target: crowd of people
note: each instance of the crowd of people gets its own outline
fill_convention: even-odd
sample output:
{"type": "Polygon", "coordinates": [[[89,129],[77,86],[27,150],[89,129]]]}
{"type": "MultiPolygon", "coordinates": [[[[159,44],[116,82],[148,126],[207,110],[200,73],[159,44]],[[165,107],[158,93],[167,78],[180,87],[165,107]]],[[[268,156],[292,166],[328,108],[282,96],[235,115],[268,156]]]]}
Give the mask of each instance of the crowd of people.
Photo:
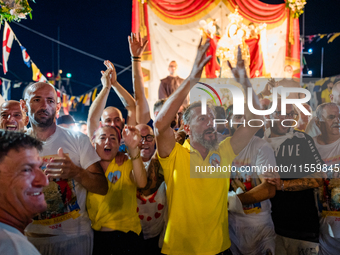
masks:
{"type": "MultiPolygon", "coordinates": [[[[130,95],[118,81],[114,65],[106,60],[101,80],[103,87],[90,108],[87,123],[82,123],[83,133],[70,130],[76,121],[69,115],[56,118],[61,106],[54,87],[47,83],[38,82],[27,87],[23,100],[5,102],[0,107],[0,254],[42,254],[46,255],[77,254],[81,255],[100,254],[192,254],[211,255],[244,254],[251,255],[266,254],[340,254],[340,183],[339,179],[340,145],[340,82],[334,81],[326,96],[328,101],[318,106],[315,117],[311,118],[293,105],[287,103],[284,115],[280,97],[274,112],[266,116],[266,124],[262,127],[263,118],[254,114],[246,106],[244,115],[233,114],[234,110],[232,104],[226,109],[209,105],[203,107],[200,101],[188,103],[189,92],[201,77],[203,68],[212,57],[206,55],[210,42],[200,43],[190,75],[184,80],[176,76],[177,62],[171,61],[169,68],[170,76],[161,81],[159,93],[161,99],[155,103],[153,112],[156,119],[152,119],[144,90],[141,57],[148,41],[142,41],[138,33],[129,35],[134,95],[130,95]],[[125,121],[120,110],[113,105],[105,107],[112,87],[122,101],[128,113],[125,121]],[[204,170],[213,168],[229,167],[229,171],[214,173],[204,170]],[[214,125],[214,119],[225,119],[227,123],[214,125]],[[252,125],[242,125],[252,119],[252,125]]],[[[228,65],[236,81],[247,91],[252,87],[246,73],[246,67],[239,47],[236,66],[228,65]]],[[[271,93],[270,82],[259,95],[251,88],[254,109],[272,108],[263,103],[265,97],[271,93]]],[[[303,104],[306,110],[312,111],[308,104],[303,104]]]]}

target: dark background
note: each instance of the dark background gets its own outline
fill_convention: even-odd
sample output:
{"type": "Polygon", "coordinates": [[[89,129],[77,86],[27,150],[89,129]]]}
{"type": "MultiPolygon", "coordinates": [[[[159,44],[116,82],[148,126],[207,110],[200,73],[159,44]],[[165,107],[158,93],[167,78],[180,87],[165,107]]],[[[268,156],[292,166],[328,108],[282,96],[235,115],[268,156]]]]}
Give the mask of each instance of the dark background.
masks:
{"type": "MultiPolygon", "coordinates": [[[[23,20],[19,23],[48,36],[58,40],[58,27],[60,32],[60,41],[74,47],[103,59],[108,59],[115,63],[126,67],[130,65],[130,56],[127,37],[131,31],[131,22],[132,0],[126,0],[57,0],[35,0],[36,4],[31,1],[33,19],[23,20]]],[[[106,69],[101,61],[76,52],[60,45],[60,67],[63,71],[62,78],[68,72],[72,73],[71,84],[73,95],[79,96],[100,83],[101,71],[106,69]]],[[[47,72],[57,73],[58,69],[57,63],[57,44],[19,26],[14,21],[10,25],[15,34],[27,51],[33,61],[45,76],[47,72]]],[[[340,32],[340,2],[333,0],[308,0],[305,9],[305,35],[340,32]]],[[[340,36],[331,43],[327,43],[328,39],[324,38],[318,42],[314,41],[310,44],[306,42],[305,49],[313,48],[313,55],[305,55],[308,67],[313,73],[313,78],[320,77],[321,57],[321,48],[324,47],[324,77],[340,74],[338,60],[340,56],[340,36]]],[[[19,44],[14,40],[8,63],[9,72],[5,75],[0,70],[0,76],[8,79],[28,82],[32,80],[32,70],[24,64],[19,44]]],[[[118,81],[132,94],[132,88],[131,72],[129,70],[118,76],[118,81]]],[[[112,90],[107,104],[120,108],[126,114],[120,101],[112,90]]],[[[88,108],[86,106],[83,113],[80,107],[76,113],[70,112],[79,120],[86,120],[88,108]]],[[[12,99],[18,100],[22,97],[23,87],[11,89],[12,99]]],[[[284,2],[279,0],[263,0],[263,2],[275,4],[284,2]]],[[[300,16],[300,29],[302,34],[302,20],[300,16]]],[[[116,67],[117,73],[123,69],[116,67]]]]}

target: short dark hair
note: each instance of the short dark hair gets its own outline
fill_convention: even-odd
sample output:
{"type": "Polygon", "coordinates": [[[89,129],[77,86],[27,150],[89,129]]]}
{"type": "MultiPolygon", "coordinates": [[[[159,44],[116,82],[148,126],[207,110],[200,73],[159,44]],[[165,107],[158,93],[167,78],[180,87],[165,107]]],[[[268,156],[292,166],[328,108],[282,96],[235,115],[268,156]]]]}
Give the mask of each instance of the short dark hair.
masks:
{"type": "Polygon", "coordinates": [[[229,105],[229,106],[226,110],[226,115],[225,119],[229,120],[227,121],[229,122],[233,114],[233,104],[229,105]]]}
{"type": "Polygon", "coordinates": [[[28,149],[32,148],[36,148],[39,151],[43,150],[42,149],[42,142],[24,133],[20,132],[12,131],[0,130],[0,163],[8,153],[9,151],[13,149],[17,151],[18,151],[22,148],[28,149]]]}
{"type": "MultiPolygon", "coordinates": [[[[201,107],[201,101],[197,101],[195,102],[190,104],[185,110],[182,117],[185,125],[189,124],[191,120],[192,114],[191,115],[191,110],[198,107],[201,107]]],[[[209,104],[207,104],[207,108],[210,108],[216,116],[216,114],[215,110],[213,106],[209,104]]]]}
{"type": "Polygon", "coordinates": [[[161,108],[162,108],[162,107],[166,101],[168,99],[164,98],[162,99],[160,99],[155,102],[153,109],[154,113],[161,108]]]}

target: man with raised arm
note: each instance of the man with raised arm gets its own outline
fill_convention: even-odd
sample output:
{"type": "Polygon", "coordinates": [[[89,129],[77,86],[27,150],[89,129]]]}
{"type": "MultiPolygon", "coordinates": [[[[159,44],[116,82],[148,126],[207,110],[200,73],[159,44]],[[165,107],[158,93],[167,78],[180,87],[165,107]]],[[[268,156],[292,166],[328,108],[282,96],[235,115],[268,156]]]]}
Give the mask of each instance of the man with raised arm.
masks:
{"type": "MultiPolygon", "coordinates": [[[[115,107],[111,106],[105,108],[110,91],[111,87],[113,88],[121,100],[128,112],[128,120],[127,124],[132,126],[136,125],[136,112],[135,101],[131,95],[118,83],[116,71],[113,65],[110,61],[105,61],[104,63],[107,68],[106,72],[111,76],[110,83],[106,82],[106,80],[102,76],[101,80],[103,85],[102,89],[92,104],[90,108],[87,122],[88,126],[88,135],[91,140],[94,133],[98,128],[100,124],[100,120],[103,125],[107,125],[116,126],[121,132],[124,126],[125,121],[120,110],[115,107]]],[[[101,71],[103,75],[104,75],[104,71],[101,71]]]]}
{"type": "MultiPolygon", "coordinates": [[[[230,254],[229,248],[231,244],[229,237],[228,220],[228,194],[230,179],[230,173],[222,174],[223,178],[211,178],[210,173],[199,173],[201,178],[190,178],[193,171],[190,167],[201,166],[205,167],[218,165],[229,167],[236,156],[249,142],[258,129],[248,126],[239,128],[232,138],[228,137],[218,145],[217,141],[216,130],[213,126],[213,121],[215,117],[213,109],[207,106],[207,115],[201,114],[201,103],[197,102],[189,105],[183,116],[184,122],[184,128],[190,139],[190,149],[186,148],[175,142],[174,133],[170,126],[171,122],[188,94],[191,88],[201,76],[203,68],[211,58],[205,55],[211,41],[208,40],[205,44],[198,47],[197,55],[190,75],[170,97],[163,106],[154,123],[159,158],[164,174],[165,181],[167,185],[168,217],[168,223],[165,235],[162,253],[167,254],[230,254]]],[[[247,78],[245,68],[240,49],[239,48],[237,66],[233,68],[229,65],[237,81],[246,89],[252,86],[247,78]]],[[[259,101],[254,91],[252,95],[255,108],[260,109],[259,101]]],[[[253,114],[247,111],[245,115],[246,120],[254,118],[253,114]]]]}
{"type": "Polygon", "coordinates": [[[43,149],[39,155],[43,158],[45,172],[50,180],[50,184],[44,189],[44,193],[47,204],[47,210],[35,217],[33,223],[29,224],[26,229],[26,234],[30,242],[34,244],[39,251],[43,254],[92,254],[93,234],[89,218],[85,207],[87,191],[104,195],[108,192],[108,184],[102,169],[99,163],[100,159],[95,150],[86,136],[78,132],[74,132],[56,125],[55,115],[60,109],[60,103],[57,103],[57,95],[55,89],[52,85],[43,82],[39,82],[29,86],[21,103],[23,108],[27,110],[32,128],[27,131],[32,136],[43,142],[43,149]]]}

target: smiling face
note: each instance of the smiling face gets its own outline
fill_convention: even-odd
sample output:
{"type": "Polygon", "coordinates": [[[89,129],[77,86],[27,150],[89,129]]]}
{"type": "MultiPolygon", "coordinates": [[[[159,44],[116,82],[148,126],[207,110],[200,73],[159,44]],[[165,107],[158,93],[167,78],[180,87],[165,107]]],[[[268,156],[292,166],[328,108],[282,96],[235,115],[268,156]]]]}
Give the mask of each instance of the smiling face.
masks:
{"type": "Polygon", "coordinates": [[[13,131],[24,131],[24,129],[27,125],[29,120],[28,117],[21,107],[20,102],[11,100],[6,102],[5,102],[1,105],[0,110],[0,129],[8,130],[13,131]]]}
{"type": "Polygon", "coordinates": [[[149,161],[154,154],[155,150],[155,138],[151,136],[153,136],[153,130],[148,126],[144,124],[139,124],[141,125],[137,125],[136,127],[139,131],[142,138],[138,146],[140,149],[141,156],[143,159],[143,161],[149,161]],[[149,140],[149,141],[146,140],[150,139],[149,140]]]}
{"type": "Polygon", "coordinates": [[[18,151],[14,149],[10,150],[0,163],[0,202],[0,210],[6,211],[8,213],[13,217],[23,222],[27,222],[37,214],[46,210],[47,206],[44,198],[43,187],[48,185],[48,181],[46,176],[41,169],[42,161],[36,148],[21,148],[18,151]]]}
{"type": "Polygon", "coordinates": [[[119,144],[117,135],[116,131],[113,127],[109,126],[105,126],[96,131],[95,136],[94,144],[96,151],[100,158],[104,161],[112,161],[115,157],[119,149],[119,144]]]}
{"type": "Polygon", "coordinates": [[[317,124],[322,134],[326,134],[329,136],[340,136],[340,126],[339,121],[340,123],[339,117],[340,119],[339,107],[335,105],[324,106],[322,117],[322,120],[317,121],[317,124]]]}
{"type": "Polygon", "coordinates": [[[28,95],[25,99],[28,112],[29,119],[32,125],[43,127],[50,127],[55,121],[56,112],[60,110],[60,104],[57,104],[57,96],[54,87],[48,84],[44,83],[37,83],[33,85],[29,91],[28,95]]]}

